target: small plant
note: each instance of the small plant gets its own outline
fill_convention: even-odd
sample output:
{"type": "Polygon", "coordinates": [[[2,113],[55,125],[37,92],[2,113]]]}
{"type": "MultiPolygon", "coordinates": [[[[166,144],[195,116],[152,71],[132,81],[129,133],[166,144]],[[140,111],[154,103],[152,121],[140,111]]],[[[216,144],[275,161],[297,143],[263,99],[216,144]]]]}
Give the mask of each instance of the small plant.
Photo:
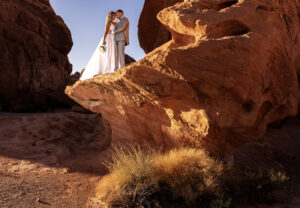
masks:
{"type": "Polygon", "coordinates": [[[224,198],[219,198],[214,200],[213,200],[210,206],[210,208],[230,208],[231,206],[232,199],[230,198],[229,197],[226,201],[224,198]]]}
{"type": "Polygon", "coordinates": [[[256,190],[259,194],[260,195],[265,195],[269,193],[281,185],[288,180],[288,178],[285,174],[280,172],[276,172],[273,170],[272,170],[267,174],[268,173],[264,173],[260,170],[256,173],[252,173],[248,174],[249,179],[248,180],[252,181],[252,184],[256,186],[256,190]]]}
{"type": "Polygon", "coordinates": [[[157,203],[153,196],[155,192],[155,188],[156,182],[149,176],[153,175],[152,161],[156,154],[151,148],[138,146],[136,147],[114,147],[112,153],[111,160],[104,163],[109,170],[110,174],[102,179],[97,189],[97,196],[109,206],[107,207],[138,207],[142,206],[155,208],[157,203]]]}
{"type": "Polygon", "coordinates": [[[283,173],[272,170],[268,173],[259,170],[255,172],[235,172],[230,170],[231,174],[229,173],[224,174],[225,176],[223,179],[224,182],[223,187],[227,196],[232,196],[235,203],[258,203],[256,202],[270,203],[274,201],[274,199],[272,196],[273,191],[279,188],[288,180],[288,177],[283,173]]]}
{"type": "Polygon", "coordinates": [[[289,176],[288,178],[284,173],[280,172],[276,172],[273,170],[272,170],[269,175],[270,179],[271,182],[276,186],[280,185],[284,183],[288,180],[289,180],[289,176]]]}

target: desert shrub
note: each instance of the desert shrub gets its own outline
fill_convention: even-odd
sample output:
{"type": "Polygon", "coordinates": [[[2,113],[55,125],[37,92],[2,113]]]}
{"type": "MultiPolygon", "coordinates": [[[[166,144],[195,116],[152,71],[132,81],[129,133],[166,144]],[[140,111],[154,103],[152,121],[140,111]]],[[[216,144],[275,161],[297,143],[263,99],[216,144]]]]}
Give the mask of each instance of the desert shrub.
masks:
{"type": "Polygon", "coordinates": [[[240,172],[230,169],[226,169],[222,162],[211,157],[204,151],[200,149],[186,148],[174,149],[168,152],[164,153],[156,151],[149,147],[131,147],[127,148],[114,148],[111,159],[104,164],[108,167],[110,173],[101,180],[97,187],[97,197],[104,203],[106,207],[126,207],[130,208],[141,207],[147,208],[170,207],[170,205],[175,203],[188,207],[228,208],[240,203],[255,202],[268,197],[271,192],[287,180],[287,178],[284,174],[273,171],[267,174],[260,171],[251,173],[240,172]]]}
{"type": "Polygon", "coordinates": [[[220,161],[210,158],[203,150],[187,148],[175,149],[167,153],[158,153],[148,148],[121,148],[117,149],[113,152],[111,161],[105,163],[111,173],[108,176],[104,177],[98,186],[96,195],[110,207],[160,207],[162,199],[164,201],[180,199],[185,200],[187,204],[191,204],[203,196],[202,201],[209,200],[217,193],[219,184],[218,179],[223,170],[223,165],[220,161]]]}
{"type": "Polygon", "coordinates": [[[273,191],[281,187],[289,178],[283,173],[272,170],[268,172],[264,172],[260,170],[256,171],[248,172],[250,171],[243,171],[229,170],[226,172],[224,172],[222,180],[223,182],[223,192],[228,196],[233,196],[236,203],[255,203],[259,202],[266,203],[271,203],[275,201],[272,195],[273,191]]]}
{"type": "Polygon", "coordinates": [[[97,196],[109,207],[138,207],[143,206],[157,208],[156,201],[152,198],[155,192],[155,184],[156,186],[155,178],[153,178],[154,170],[152,166],[152,161],[157,153],[151,150],[151,148],[145,147],[142,148],[138,146],[139,147],[129,147],[123,148],[121,147],[113,148],[112,156],[111,160],[105,162],[106,167],[109,169],[110,174],[102,179],[97,188],[97,196]]]}
{"type": "Polygon", "coordinates": [[[223,198],[218,198],[212,201],[210,205],[210,208],[230,208],[232,206],[231,201],[232,203],[232,199],[231,198],[225,199],[222,197],[223,198]]]}

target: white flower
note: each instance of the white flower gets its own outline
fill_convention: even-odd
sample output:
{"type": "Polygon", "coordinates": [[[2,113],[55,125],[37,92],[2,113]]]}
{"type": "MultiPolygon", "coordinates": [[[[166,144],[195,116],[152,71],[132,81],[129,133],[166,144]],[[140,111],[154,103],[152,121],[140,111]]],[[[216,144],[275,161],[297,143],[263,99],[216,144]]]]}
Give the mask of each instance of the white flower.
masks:
{"type": "Polygon", "coordinates": [[[102,53],[104,53],[106,51],[106,47],[104,45],[100,45],[99,47],[99,51],[102,53]]]}

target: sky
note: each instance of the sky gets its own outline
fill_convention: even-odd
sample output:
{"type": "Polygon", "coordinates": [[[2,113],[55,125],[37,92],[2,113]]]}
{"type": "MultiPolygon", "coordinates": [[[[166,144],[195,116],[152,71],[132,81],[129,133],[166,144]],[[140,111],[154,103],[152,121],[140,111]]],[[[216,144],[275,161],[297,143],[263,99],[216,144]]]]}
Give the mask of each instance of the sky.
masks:
{"type": "Polygon", "coordinates": [[[143,59],[145,53],[140,47],[137,35],[138,29],[138,20],[144,4],[144,0],[49,0],[57,15],[61,16],[64,20],[71,32],[74,45],[69,55],[70,62],[73,66],[73,72],[80,71],[85,67],[91,57],[103,35],[105,26],[105,20],[106,16],[110,10],[122,9],[130,22],[130,45],[126,47],[125,52],[126,53],[137,60],[143,59]]]}

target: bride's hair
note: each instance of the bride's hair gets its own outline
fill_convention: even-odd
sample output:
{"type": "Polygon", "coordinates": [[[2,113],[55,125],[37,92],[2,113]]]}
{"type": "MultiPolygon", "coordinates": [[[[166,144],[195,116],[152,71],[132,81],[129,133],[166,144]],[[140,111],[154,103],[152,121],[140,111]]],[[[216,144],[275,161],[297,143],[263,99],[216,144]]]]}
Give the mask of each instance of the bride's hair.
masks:
{"type": "Polygon", "coordinates": [[[114,15],[116,15],[116,12],[112,11],[110,11],[107,16],[106,19],[106,23],[111,22],[114,15]]]}

